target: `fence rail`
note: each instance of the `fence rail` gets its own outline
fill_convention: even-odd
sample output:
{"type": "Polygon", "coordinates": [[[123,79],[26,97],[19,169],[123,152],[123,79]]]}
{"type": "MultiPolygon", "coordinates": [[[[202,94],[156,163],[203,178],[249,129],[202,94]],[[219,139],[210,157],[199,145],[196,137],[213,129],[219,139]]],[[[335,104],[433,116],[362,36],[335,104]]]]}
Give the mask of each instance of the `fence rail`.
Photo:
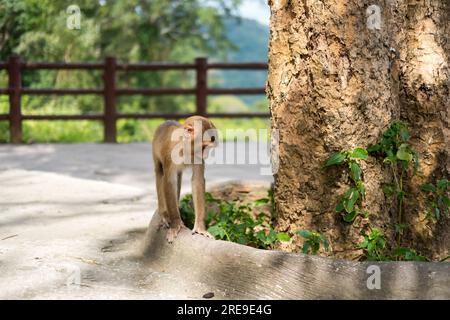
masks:
{"type": "Polygon", "coordinates": [[[9,121],[10,135],[10,143],[22,143],[22,122],[28,120],[93,120],[102,121],[104,125],[104,142],[116,143],[117,135],[117,119],[152,119],[156,118],[171,119],[180,119],[196,114],[211,117],[220,118],[269,117],[269,113],[248,112],[242,113],[207,113],[207,96],[212,95],[245,94],[252,95],[265,94],[265,88],[209,88],[207,84],[208,70],[213,69],[234,70],[267,70],[267,63],[208,63],[207,58],[197,58],[193,64],[179,63],[138,63],[134,64],[118,63],[115,57],[107,57],[103,63],[50,63],[46,62],[38,63],[23,62],[19,56],[11,56],[7,62],[0,62],[0,70],[7,69],[9,88],[0,88],[0,95],[9,95],[9,102],[10,106],[8,114],[0,114],[0,120],[9,121]],[[27,115],[22,113],[21,106],[21,95],[102,95],[104,99],[104,105],[103,112],[98,114],[58,115],[27,115]],[[46,89],[26,88],[22,87],[22,70],[63,70],[103,70],[103,89],[46,89]],[[116,106],[117,96],[144,95],[148,96],[167,95],[196,95],[196,108],[195,113],[167,113],[163,112],[145,113],[118,113],[116,106]],[[116,72],[139,71],[162,71],[164,70],[194,70],[196,74],[196,84],[194,88],[116,88],[116,72]]]}

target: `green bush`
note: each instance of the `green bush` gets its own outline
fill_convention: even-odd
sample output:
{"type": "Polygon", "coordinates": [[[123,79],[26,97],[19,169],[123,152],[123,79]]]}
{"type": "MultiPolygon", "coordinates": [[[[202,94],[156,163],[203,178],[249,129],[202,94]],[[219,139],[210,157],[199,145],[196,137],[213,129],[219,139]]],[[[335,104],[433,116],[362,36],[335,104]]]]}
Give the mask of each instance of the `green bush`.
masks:
{"type": "MultiPolygon", "coordinates": [[[[266,198],[259,199],[249,204],[243,204],[236,202],[215,199],[210,193],[206,193],[206,204],[207,212],[205,222],[208,232],[219,240],[225,240],[258,248],[267,249],[273,248],[276,243],[280,241],[290,241],[290,236],[285,233],[273,231],[273,212],[261,212],[255,216],[253,213],[255,208],[267,204],[271,202],[271,194],[266,198]]],[[[182,219],[187,227],[192,229],[195,219],[195,215],[192,203],[192,195],[189,194],[182,198],[180,210],[182,219]]]]}
{"type": "MultiPolygon", "coordinates": [[[[322,244],[327,252],[329,249],[329,243],[325,236],[316,232],[305,230],[300,230],[293,233],[289,232],[276,232],[273,225],[274,219],[274,207],[272,191],[269,191],[267,197],[256,200],[248,204],[242,204],[238,202],[220,200],[213,197],[210,193],[206,193],[206,203],[207,213],[205,222],[208,232],[218,240],[225,240],[262,249],[273,249],[280,242],[289,242],[294,234],[296,234],[305,238],[303,245],[303,253],[316,255],[322,244]],[[268,204],[270,209],[266,212],[261,212],[255,214],[257,208],[268,204]]],[[[192,229],[194,224],[195,214],[192,201],[192,195],[188,194],[182,198],[180,209],[181,216],[186,226],[192,229]]]]}

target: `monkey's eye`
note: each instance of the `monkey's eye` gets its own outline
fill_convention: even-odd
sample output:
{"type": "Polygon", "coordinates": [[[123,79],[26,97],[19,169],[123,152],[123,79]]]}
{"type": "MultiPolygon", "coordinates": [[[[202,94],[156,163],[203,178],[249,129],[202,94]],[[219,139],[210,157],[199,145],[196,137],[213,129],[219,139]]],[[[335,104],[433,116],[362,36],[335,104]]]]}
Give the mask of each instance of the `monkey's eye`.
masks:
{"type": "Polygon", "coordinates": [[[211,142],[215,142],[215,136],[211,136],[211,142]]]}

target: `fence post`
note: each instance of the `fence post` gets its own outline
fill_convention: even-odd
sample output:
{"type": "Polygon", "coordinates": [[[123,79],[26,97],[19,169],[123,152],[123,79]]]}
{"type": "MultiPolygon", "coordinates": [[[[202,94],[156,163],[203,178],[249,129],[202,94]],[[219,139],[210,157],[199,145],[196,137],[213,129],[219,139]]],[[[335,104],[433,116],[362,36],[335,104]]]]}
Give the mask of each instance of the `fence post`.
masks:
{"type": "Polygon", "coordinates": [[[196,69],[196,114],[203,116],[206,116],[207,112],[207,58],[201,57],[195,59],[196,69]]]}
{"type": "Polygon", "coordinates": [[[117,62],[115,57],[109,57],[105,58],[104,81],[104,142],[115,143],[117,134],[116,129],[116,122],[117,118],[116,107],[116,66],[117,62]]]}
{"type": "Polygon", "coordinates": [[[22,143],[22,125],[21,102],[21,60],[19,56],[15,55],[9,58],[8,65],[9,87],[9,95],[10,105],[9,116],[10,138],[10,143],[22,143]]]}

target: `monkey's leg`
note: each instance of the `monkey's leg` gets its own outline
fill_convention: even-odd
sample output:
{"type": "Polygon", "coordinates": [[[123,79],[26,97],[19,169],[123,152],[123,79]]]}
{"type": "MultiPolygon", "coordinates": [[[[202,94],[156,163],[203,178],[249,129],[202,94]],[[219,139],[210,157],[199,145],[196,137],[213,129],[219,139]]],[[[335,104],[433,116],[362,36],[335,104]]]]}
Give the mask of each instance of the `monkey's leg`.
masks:
{"type": "Polygon", "coordinates": [[[157,161],[154,162],[155,167],[156,185],[157,196],[158,202],[158,206],[157,211],[160,216],[162,221],[161,222],[160,227],[159,225],[158,230],[163,227],[168,228],[169,228],[169,218],[166,207],[164,199],[164,191],[162,190],[163,176],[163,168],[161,162],[157,161]]]}
{"type": "Polygon", "coordinates": [[[178,174],[172,170],[165,170],[163,178],[163,189],[167,211],[169,216],[169,229],[166,237],[169,243],[173,242],[173,241],[177,236],[179,232],[184,225],[182,221],[180,216],[177,198],[177,178],[178,174]]]}
{"type": "Polygon", "coordinates": [[[195,220],[194,229],[193,227],[192,234],[197,233],[208,237],[213,238],[206,230],[205,225],[205,189],[204,168],[204,164],[193,165],[192,185],[193,201],[194,202],[195,220]]]}
{"type": "Polygon", "coordinates": [[[180,171],[177,176],[177,203],[179,206],[180,196],[182,180],[182,171],[180,171]]]}

